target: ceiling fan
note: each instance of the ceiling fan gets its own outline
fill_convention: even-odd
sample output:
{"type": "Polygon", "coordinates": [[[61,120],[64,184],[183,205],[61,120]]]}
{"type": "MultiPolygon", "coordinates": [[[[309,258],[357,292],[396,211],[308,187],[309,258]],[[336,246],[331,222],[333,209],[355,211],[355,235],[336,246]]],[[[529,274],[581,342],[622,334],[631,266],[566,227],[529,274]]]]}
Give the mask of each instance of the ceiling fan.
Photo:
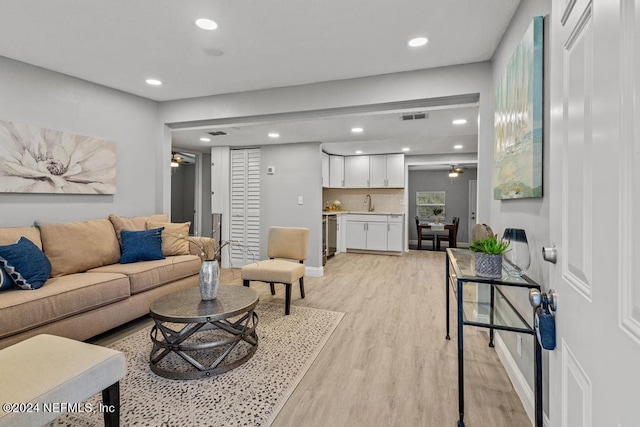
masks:
{"type": "Polygon", "coordinates": [[[458,176],[459,174],[464,173],[464,167],[460,166],[452,165],[451,166],[448,172],[448,176],[452,178],[454,178],[458,176]]]}
{"type": "Polygon", "coordinates": [[[183,156],[176,152],[172,152],[171,162],[171,166],[172,168],[176,168],[180,166],[180,164],[187,163],[183,156]]]}

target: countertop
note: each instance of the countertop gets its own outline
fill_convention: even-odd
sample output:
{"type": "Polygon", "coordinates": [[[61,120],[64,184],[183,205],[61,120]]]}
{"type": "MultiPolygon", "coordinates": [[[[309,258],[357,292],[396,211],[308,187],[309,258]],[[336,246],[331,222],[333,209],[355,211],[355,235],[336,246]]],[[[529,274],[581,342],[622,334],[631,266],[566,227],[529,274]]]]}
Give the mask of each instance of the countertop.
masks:
{"type": "Polygon", "coordinates": [[[325,216],[329,215],[350,214],[359,214],[380,215],[404,215],[404,213],[395,212],[379,211],[358,211],[338,210],[323,210],[322,214],[325,216]]]}

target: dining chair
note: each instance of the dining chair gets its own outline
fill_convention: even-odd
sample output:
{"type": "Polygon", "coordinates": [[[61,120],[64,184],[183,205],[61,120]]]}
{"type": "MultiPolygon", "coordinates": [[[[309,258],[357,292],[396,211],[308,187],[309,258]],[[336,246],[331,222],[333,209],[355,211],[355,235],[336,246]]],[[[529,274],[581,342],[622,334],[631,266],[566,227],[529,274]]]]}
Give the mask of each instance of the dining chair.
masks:
{"type": "Polygon", "coordinates": [[[460,217],[453,217],[453,229],[451,233],[448,232],[444,234],[438,234],[436,237],[436,244],[438,252],[441,248],[441,242],[448,242],[448,247],[453,248],[457,247],[457,234],[459,225],[460,217]],[[453,239],[451,242],[451,238],[453,239]]]}
{"type": "Polygon", "coordinates": [[[418,241],[417,250],[422,250],[422,240],[432,241],[433,249],[435,251],[436,240],[435,233],[427,229],[420,227],[420,221],[419,216],[415,216],[416,225],[417,229],[418,237],[418,241]]]}
{"type": "Polygon", "coordinates": [[[244,286],[249,287],[251,281],[258,281],[269,283],[271,294],[275,296],[275,283],[281,283],[285,285],[285,315],[290,315],[291,289],[294,282],[299,281],[301,298],[305,298],[304,285],[305,266],[304,262],[307,257],[309,234],[309,228],[289,227],[270,227],[268,238],[268,259],[246,265],[241,270],[241,276],[244,286]]]}

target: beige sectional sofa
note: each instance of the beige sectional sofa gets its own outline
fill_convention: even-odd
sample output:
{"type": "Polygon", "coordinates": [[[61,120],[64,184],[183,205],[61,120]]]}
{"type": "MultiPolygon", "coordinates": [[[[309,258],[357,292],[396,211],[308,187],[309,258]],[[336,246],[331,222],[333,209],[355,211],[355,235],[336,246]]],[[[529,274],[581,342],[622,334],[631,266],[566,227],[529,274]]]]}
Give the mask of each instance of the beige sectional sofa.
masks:
{"type": "MultiPolygon", "coordinates": [[[[190,254],[166,255],[166,259],[120,264],[120,252],[119,233],[121,229],[144,230],[147,222],[160,223],[169,221],[166,215],[154,215],[145,217],[125,218],[112,215],[107,219],[53,224],[37,222],[35,227],[0,228],[0,245],[14,244],[21,236],[26,237],[38,246],[51,262],[51,276],[41,288],[33,290],[12,289],[0,292],[0,349],[35,335],[45,333],[81,340],[90,338],[148,313],[150,303],[162,295],[185,288],[196,286],[201,263],[197,247],[186,242],[186,251],[190,254]]],[[[165,237],[163,233],[163,253],[165,249],[165,237]]]]}

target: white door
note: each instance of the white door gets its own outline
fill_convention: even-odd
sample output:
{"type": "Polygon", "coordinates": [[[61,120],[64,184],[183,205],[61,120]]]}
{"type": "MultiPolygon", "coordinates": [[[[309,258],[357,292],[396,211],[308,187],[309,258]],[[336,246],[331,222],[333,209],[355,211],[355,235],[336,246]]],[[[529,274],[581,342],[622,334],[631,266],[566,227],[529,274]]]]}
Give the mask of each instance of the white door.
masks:
{"type": "Polygon", "coordinates": [[[477,203],[477,180],[469,180],[469,211],[468,224],[469,224],[468,231],[468,242],[470,243],[472,242],[473,228],[477,223],[476,219],[477,203]]]}
{"type": "Polygon", "coordinates": [[[231,192],[230,240],[239,242],[241,246],[232,245],[230,257],[232,268],[238,268],[260,259],[260,149],[246,149],[244,150],[231,150],[231,177],[230,181],[231,192]]]}
{"type": "Polygon", "coordinates": [[[387,250],[392,251],[398,251],[398,252],[403,250],[403,222],[390,222],[386,225],[388,226],[387,241],[387,250]]]}
{"type": "Polygon", "coordinates": [[[369,187],[369,173],[370,169],[369,156],[348,156],[344,158],[344,183],[346,188],[365,188],[369,187]]]}
{"type": "Polygon", "coordinates": [[[404,154],[391,154],[386,156],[387,159],[386,164],[386,178],[387,176],[386,186],[389,187],[402,188],[405,184],[404,173],[405,169],[404,164],[404,154]]]}
{"type": "Polygon", "coordinates": [[[346,240],[346,249],[366,249],[367,241],[367,235],[366,231],[367,223],[359,221],[347,221],[346,240]]]}
{"type": "Polygon", "coordinates": [[[329,187],[334,188],[340,188],[344,187],[344,156],[330,155],[329,158],[329,173],[330,177],[329,182],[329,187]]]}
{"type": "Polygon", "coordinates": [[[609,1],[605,0],[561,0],[552,2],[550,45],[551,104],[550,175],[547,187],[550,200],[550,242],[558,248],[557,264],[550,264],[550,287],[557,291],[559,304],[556,315],[557,349],[549,353],[549,414],[551,427],[632,427],[640,425],[640,222],[640,111],[635,103],[640,97],[640,0],[609,1]]]}
{"type": "Polygon", "coordinates": [[[385,187],[387,180],[387,155],[370,155],[369,186],[373,188],[380,187],[385,187]]]}
{"type": "Polygon", "coordinates": [[[328,187],[330,186],[329,181],[330,183],[330,163],[329,154],[323,152],[322,155],[322,187],[328,187]]]}
{"type": "Polygon", "coordinates": [[[382,222],[368,222],[366,225],[366,249],[371,250],[378,250],[385,251],[387,250],[387,246],[388,224],[386,221],[382,222]]]}

